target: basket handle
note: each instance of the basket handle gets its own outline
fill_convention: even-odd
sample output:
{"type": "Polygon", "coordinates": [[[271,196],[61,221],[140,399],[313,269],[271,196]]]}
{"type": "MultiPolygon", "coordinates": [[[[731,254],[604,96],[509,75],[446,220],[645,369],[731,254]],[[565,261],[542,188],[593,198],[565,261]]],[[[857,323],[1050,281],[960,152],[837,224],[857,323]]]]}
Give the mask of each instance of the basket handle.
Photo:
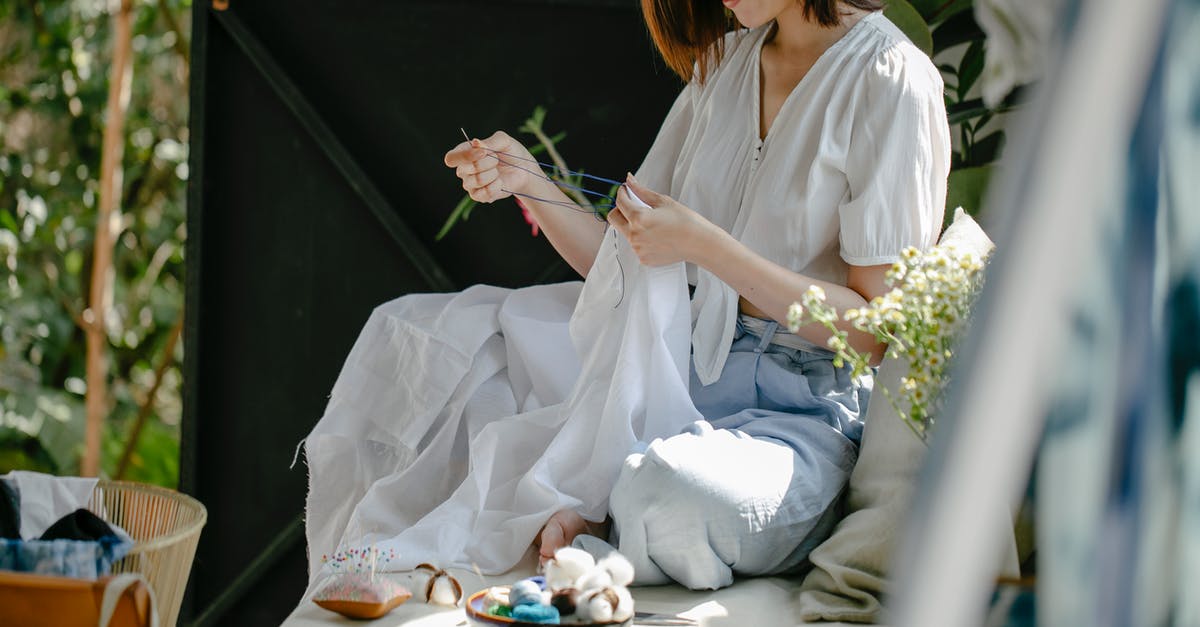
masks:
{"type": "Polygon", "coordinates": [[[98,625],[102,627],[108,627],[118,604],[121,598],[130,587],[140,582],[144,584],[149,596],[149,605],[150,627],[159,627],[159,621],[154,592],[142,575],[134,573],[126,573],[115,576],[106,584],[102,600],[98,625]]]}

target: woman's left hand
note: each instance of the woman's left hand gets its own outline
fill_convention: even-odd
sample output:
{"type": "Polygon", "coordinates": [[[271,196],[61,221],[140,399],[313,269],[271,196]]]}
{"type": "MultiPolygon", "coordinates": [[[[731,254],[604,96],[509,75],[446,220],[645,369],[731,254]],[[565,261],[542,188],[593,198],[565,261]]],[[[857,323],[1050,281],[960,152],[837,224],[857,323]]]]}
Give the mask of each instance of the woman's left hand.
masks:
{"type": "Polygon", "coordinates": [[[630,173],[625,184],[651,209],[639,206],[631,199],[624,185],[617,192],[616,205],[608,214],[608,220],[630,243],[633,250],[645,266],[657,266],[682,261],[696,262],[695,253],[700,236],[707,228],[717,228],[694,211],[668,196],[653,191],[641,185],[630,173]]]}

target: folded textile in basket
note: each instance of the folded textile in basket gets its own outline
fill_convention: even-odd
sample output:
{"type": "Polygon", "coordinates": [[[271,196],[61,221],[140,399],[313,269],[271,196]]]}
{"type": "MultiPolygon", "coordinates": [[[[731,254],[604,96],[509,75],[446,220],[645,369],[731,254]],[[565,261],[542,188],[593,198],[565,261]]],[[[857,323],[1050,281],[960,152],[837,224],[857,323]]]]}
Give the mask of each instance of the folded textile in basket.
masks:
{"type": "Polygon", "coordinates": [[[134,543],[124,530],[107,522],[84,507],[91,501],[96,479],[72,477],[58,477],[37,473],[15,471],[0,478],[0,570],[7,570],[93,579],[108,573],[112,564],[128,553],[134,543]]]}

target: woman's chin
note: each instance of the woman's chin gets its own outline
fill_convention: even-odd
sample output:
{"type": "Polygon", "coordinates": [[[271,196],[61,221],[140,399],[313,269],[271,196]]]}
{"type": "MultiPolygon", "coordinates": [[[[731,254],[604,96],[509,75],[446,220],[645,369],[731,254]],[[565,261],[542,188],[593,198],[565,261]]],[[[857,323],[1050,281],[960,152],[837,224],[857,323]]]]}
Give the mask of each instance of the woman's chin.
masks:
{"type": "Polygon", "coordinates": [[[771,18],[766,16],[752,15],[742,15],[735,11],[734,15],[738,23],[744,28],[753,29],[763,25],[770,21],[771,18]]]}

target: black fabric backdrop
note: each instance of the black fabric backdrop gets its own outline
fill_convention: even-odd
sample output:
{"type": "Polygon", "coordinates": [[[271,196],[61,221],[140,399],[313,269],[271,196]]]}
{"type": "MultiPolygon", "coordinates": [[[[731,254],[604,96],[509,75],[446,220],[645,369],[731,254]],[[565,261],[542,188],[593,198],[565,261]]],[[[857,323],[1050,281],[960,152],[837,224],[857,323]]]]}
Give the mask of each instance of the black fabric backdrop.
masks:
{"type": "Polygon", "coordinates": [[[231,0],[225,12],[199,0],[194,5],[184,426],[181,486],[208,506],[209,518],[198,551],[185,619],[223,625],[276,625],[292,609],[304,588],[307,570],[300,533],[306,481],[304,462],[289,470],[295,446],[319,418],[343,359],[374,306],[406,293],[460,288],[479,282],[511,286],[575,278],[543,238],[533,239],[512,200],[480,208],[440,243],[432,238],[463,192],[452,171],[442,165],[443,152],[461,140],[460,125],[479,137],[501,128],[513,133],[537,104],[548,108],[547,129],[569,132],[560,147],[571,166],[616,178],[638,166],[681,83],[657,58],[634,1],[337,1],[231,0]],[[413,262],[424,255],[445,274],[434,281],[413,262]],[[391,214],[388,228],[371,209],[391,214]],[[392,235],[408,227],[413,242],[392,235]]]}

